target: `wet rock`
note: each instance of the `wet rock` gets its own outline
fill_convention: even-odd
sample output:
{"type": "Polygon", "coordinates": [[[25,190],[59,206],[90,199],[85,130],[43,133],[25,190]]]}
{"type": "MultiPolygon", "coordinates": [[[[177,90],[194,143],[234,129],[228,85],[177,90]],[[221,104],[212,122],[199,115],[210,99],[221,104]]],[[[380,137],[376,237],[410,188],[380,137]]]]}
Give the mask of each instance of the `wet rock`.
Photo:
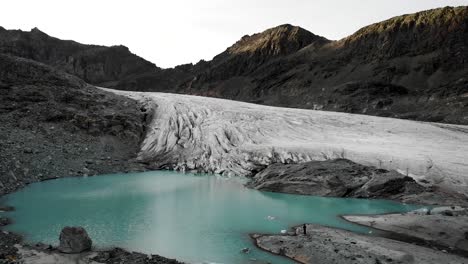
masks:
{"type": "Polygon", "coordinates": [[[13,211],[14,209],[14,207],[10,206],[0,206],[0,211],[8,212],[9,211],[13,211]]]}
{"type": "Polygon", "coordinates": [[[58,248],[60,252],[67,253],[78,253],[90,250],[92,245],[92,241],[88,235],[85,229],[81,227],[66,227],[62,229],[59,237],[60,243],[58,248]]]}
{"type": "Polygon", "coordinates": [[[8,218],[4,217],[0,217],[0,226],[5,226],[11,224],[11,220],[8,218]]]}
{"type": "Polygon", "coordinates": [[[246,248],[241,249],[241,252],[246,254],[250,253],[250,249],[246,247],[246,248]]]}

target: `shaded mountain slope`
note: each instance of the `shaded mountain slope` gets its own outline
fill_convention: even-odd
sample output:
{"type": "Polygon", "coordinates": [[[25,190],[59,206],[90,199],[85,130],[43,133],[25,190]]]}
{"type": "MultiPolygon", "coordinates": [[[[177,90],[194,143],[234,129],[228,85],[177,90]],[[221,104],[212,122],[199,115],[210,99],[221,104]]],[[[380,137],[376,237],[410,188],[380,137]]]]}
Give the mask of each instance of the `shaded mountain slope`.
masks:
{"type": "Polygon", "coordinates": [[[124,46],[116,46],[108,47],[102,46],[81,44],[74,41],[62,40],[49,36],[35,27],[29,32],[18,30],[6,30],[0,27],[0,53],[3,53],[30,59],[50,65],[77,76],[89,83],[109,86],[113,86],[119,80],[144,73],[154,73],[161,70],[153,64],[133,54],[124,46]]]}
{"type": "Polygon", "coordinates": [[[13,191],[29,183],[58,177],[99,174],[142,169],[141,165],[133,161],[139,149],[139,145],[144,135],[144,115],[135,101],[108,93],[91,86],[76,77],[34,61],[0,53],[0,195],[13,191]]]}

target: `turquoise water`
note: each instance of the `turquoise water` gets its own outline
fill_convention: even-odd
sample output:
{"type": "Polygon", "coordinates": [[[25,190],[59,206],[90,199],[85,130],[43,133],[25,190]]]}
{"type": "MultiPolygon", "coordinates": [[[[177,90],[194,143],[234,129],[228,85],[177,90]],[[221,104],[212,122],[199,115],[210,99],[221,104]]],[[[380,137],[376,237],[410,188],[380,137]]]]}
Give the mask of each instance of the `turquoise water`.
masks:
{"type": "Polygon", "coordinates": [[[372,214],[412,210],[416,207],[382,200],[346,199],[303,196],[255,191],[242,186],[243,180],[239,178],[227,178],[213,175],[187,174],[168,171],[154,171],[141,173],[108,175],[84,178],[67,178],[33,184],[17,192],[2,198],[2,202],[15,207],[15,211],[7,213],[15,222],[6,228],[24,234],[29,242],[42,242],[57,245],[59,232],[65,225],[78,225],[86,228],[97,247],[117,246],[132,250],[154,253],[192,263],[263,263],[267,261],[274,263],[292,263],[287,259],[273,255],[255,248],[248,233],[276,233],[302,223],[315,223],[347,229],[357,232],[368,232],[367,228],[349,223],[337,216],[341,214],[372,214]],[[249,255],[239,252],[244,246],[253,249],[249,255]]]}

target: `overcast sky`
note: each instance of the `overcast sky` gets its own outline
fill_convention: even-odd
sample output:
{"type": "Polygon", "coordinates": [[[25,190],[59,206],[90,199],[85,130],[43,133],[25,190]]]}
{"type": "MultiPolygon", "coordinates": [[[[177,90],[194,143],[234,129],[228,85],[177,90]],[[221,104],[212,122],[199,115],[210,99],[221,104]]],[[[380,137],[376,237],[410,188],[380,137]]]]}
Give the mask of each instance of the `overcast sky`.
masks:
{"type": "Polygon", "coordinates": [[[284,0],[167,0],[163,1],[153,0],[135,0],[131,1],[111,0],[81,0],[77,1],[55,0],[10,0],[1,2],[0,26],[9,29],[29,30],[36,27],[50,35],[63,39],[69,39],[88,44],[111,45],[125,45],[134,53],[164,68],[191,62],[196,62],[202,59],[209,60],[246,34],[252,34],[278,25],[287,23],[300,26],[316,34],[332,39],[339,39],[353,33],[363,26],[395,16],[448,5],[453,6],[468,5],[468,0],[284,0]]]}

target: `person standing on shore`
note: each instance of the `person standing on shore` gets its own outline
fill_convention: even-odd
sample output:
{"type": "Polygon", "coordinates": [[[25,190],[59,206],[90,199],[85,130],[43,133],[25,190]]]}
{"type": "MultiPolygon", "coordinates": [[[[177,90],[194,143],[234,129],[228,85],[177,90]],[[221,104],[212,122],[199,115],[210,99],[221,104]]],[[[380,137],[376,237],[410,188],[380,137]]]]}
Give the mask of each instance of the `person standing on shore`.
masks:
{"type": "Polygon", "coordinates": [[[304,224],[303,227],[303,234],[306,235],[307,235],[306,224],[304,224]]]}

